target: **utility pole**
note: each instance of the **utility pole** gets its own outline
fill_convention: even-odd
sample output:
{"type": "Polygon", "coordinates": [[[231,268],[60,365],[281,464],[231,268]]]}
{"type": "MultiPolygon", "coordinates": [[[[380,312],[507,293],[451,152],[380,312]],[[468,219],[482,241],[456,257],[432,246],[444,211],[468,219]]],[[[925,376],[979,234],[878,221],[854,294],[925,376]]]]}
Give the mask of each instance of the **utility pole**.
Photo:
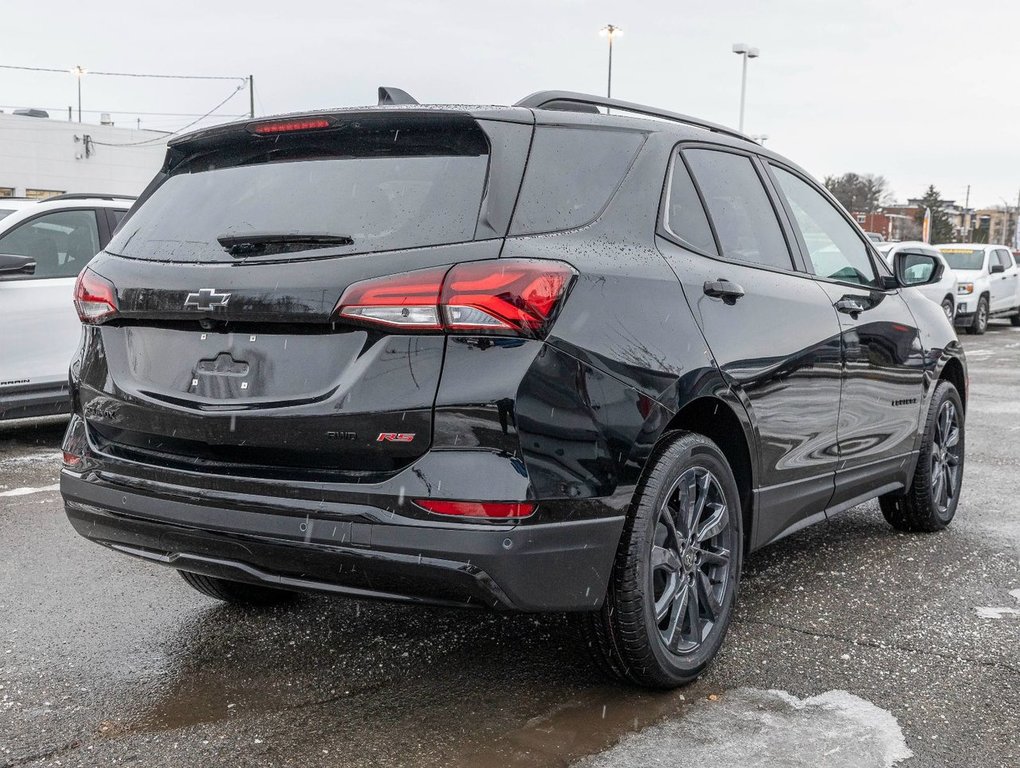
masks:
{"type": "Polygon", "coordinates": [[[250,118],[255,118],[254,90],[253,81],[253,75],[249,73],[248,80],[249,91],[250,111],[250,118]]]}

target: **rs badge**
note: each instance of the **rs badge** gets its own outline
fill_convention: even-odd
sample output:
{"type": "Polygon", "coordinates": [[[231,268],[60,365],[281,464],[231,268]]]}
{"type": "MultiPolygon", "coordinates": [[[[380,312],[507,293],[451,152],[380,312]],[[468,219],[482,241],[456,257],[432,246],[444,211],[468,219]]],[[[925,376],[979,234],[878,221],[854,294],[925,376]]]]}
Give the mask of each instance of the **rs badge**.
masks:
{"type": "Polygon", "coordinates": [[[409,442],[413,441],[415,437],[415,433],[391,433],[383,432],[378,435],[377,442],[409,442]]]}

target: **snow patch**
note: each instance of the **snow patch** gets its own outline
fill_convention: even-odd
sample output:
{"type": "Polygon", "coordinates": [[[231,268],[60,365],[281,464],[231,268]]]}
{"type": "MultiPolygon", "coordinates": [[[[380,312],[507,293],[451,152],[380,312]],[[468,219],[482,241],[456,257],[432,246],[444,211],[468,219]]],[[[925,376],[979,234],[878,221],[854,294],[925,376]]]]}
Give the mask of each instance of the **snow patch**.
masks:
{"type": "Polygon", "coordinates": [[[54,484],[42,487],[23,487],[5,491],[0,491],[0,497],[11,497],[28,495],[36,493],[50,492],[59,490],[59,482],[54,484]]]}
{"type": "Polygon", "coordinates": [[[61,462],[63,453],[59,452],[46,451],[12,457],[0,458],[0,466],[6,467],[23,464],[50,462],[61,462]]]}
{"type": "MultiPolygon", "coordinates": [[[[1010,616],[1020,616],[1020,608],[1010,607],[976,607],[976,611],[979,618],[984,619],[1001,619],[1010,616]]],[[[1016,589],[1009,592],[1010,595],[1020,604],[1020,589],[1016,589]]]]}
{"type": "Polygon", "coordinates": [[[721,764],[731,768],[889,768],[913,755],[893,714],[866,700],[841,689],[802,699],[783,691],[742,688],[722,694],[714,701],[702,700],[679,717],[648,728],[621,741],[618,745],[578,765],[588,768],[616,768],[663,765],[679,768],[721,764]]]}

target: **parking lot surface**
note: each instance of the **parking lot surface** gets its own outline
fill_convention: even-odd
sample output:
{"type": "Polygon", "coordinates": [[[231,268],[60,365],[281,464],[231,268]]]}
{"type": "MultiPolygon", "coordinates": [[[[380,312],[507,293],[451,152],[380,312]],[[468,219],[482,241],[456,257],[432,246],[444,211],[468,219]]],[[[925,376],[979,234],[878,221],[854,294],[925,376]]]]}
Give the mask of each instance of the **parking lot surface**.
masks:
{"type": "Polygon", "coordinates": [[[173,571],[115,554],[79,538],[65,520],[57,487],[61,424],[0,430],[0,766],[64,765],[399,766],[693,765],[776,766],[1019,766],[1020,751],[1020,330],[995,322],[985,337],[964,336],[971,381],[963,494],[955,523],[939,535],[904,535],[891,530],[872,501],[747,558],[736,617],[720,657],[700,680],[679,692],[651,693],[606,683],[591,671],[563,616],[513,616],[310,597],[283,608],[254,612],[223,606],[192,591],[173,571]]]}

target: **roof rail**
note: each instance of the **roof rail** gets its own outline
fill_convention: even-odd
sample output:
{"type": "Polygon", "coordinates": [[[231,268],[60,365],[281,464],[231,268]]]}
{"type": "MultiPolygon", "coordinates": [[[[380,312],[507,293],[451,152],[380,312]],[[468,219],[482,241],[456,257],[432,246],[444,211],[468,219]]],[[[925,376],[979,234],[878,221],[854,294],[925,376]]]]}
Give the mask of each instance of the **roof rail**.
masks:
{"type": "Polygon", "coordinates": [[[517,102],[514,106],[535,109],[548,109],[592,113],[598,107],[610,108],[685,124],[754,143],[756,143],[750,136],[721,125],[686,115],[635,103],[576,92],[551,90],[534,93],[517,102]]]}
{"type": "Polygon", "coordinates": [[[137,200],[135,196],[99,193],[65,193],[41,199],[46,201],[69,200],[97,199],[110,200],[128,200],[132,201],[137,200]]]}

